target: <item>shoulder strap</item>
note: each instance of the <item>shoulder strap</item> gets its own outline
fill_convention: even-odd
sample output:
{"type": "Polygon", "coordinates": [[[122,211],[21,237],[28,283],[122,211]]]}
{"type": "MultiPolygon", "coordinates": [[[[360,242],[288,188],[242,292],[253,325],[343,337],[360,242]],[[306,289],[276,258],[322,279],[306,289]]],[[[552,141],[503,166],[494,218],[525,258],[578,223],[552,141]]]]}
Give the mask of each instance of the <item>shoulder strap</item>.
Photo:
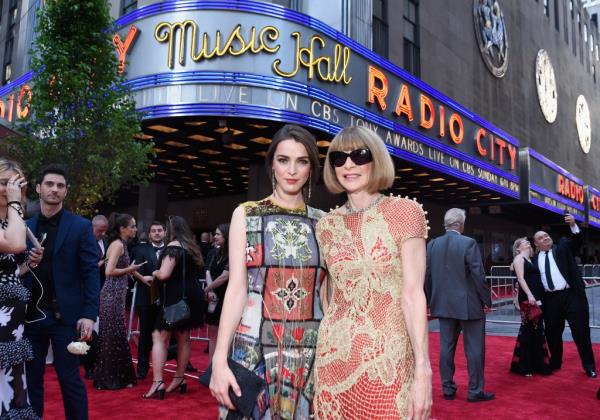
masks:
{"type": "Polygon", "coordinates": [[[182,261],[182,299],[185,300],[186,298],[186,251],[181,242],[181,247],[183,252],[182,261]]]}

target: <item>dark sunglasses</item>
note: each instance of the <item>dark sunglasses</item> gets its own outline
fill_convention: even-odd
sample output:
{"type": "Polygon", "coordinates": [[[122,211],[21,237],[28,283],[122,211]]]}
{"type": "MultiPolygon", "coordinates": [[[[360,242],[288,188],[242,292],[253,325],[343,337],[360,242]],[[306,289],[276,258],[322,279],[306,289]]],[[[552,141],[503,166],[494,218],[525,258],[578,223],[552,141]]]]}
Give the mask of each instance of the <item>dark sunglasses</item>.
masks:
{"type": "Polygon", "coordinates": [[[330,162],[333,167],[340,167],[344,165],[349,156],[353,163],[359,166],[372,162],[373,158],[371,153],[369,149],[364,148],[351,151],[353,152],[347,153],[342,151],[338,151],[330,152],[329,156],[330,162]]]}

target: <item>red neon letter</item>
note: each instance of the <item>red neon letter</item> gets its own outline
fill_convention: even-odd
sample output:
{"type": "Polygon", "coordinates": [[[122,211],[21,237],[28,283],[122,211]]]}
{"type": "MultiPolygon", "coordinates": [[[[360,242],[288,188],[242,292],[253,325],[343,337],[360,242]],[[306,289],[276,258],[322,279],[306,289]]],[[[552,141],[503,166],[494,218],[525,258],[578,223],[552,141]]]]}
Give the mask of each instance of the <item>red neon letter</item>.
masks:
{"type": "Polygon", "coordinates": [[[372,66],[368,66],[368,103],[374,103],[376,98],[378,105],[383,112],[387,107],[385,100],[386,96],[388,92],[388,82],[386,76],[379,70],[372,66]],[[382,87],[380,88],[376,86],[376,79],[380,82],[382,87]]]}

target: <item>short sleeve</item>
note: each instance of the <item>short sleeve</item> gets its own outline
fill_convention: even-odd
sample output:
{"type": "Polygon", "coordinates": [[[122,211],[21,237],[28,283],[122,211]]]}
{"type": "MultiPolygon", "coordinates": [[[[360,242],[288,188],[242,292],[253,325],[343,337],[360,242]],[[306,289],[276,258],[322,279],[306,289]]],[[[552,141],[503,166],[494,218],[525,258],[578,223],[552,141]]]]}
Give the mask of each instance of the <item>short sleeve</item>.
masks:
{"type": "Polygon", "coordinates": [[[165,247],[165,248],[161,253],[160,258],[161,262],[167,256],[169,256],[175,259],[177,264],[180,261],[183,255],[183,248],[180,246],[177,246],[172,245],[165,247]]]}
{"type": "Polygon", "coordinates": [[[415,238],[420,238],[427,239],[429,227],[426,217],[426,211],[424,211],[422,205],[415,200],[406,198],[392,197],[388,202],[384,213],[390,227],[390,230],[395,240],[399,245],[408,239],[415,238]]]}

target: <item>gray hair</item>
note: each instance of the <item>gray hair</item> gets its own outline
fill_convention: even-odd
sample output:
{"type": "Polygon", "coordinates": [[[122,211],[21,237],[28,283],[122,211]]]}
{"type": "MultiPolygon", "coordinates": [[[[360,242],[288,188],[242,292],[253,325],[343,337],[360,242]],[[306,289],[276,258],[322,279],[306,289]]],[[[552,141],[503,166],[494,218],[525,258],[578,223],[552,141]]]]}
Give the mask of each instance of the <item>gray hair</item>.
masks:
{"type": "Polygon", "coordinates": [[[466,214],[465,210],[457,208],[451,208],[445,213],[444,220],[444,226],[446,230],[455,229],[459,227],[465,223],[466,218],[466,214]]]}
{"type": "Polygon", "coordinates": [[[108,220],[104,215],[100,214],[98,215],[96,215],[92,220],[92,224],[95,225],[102,223],[104,223],[108,224],[108,220]]]}

